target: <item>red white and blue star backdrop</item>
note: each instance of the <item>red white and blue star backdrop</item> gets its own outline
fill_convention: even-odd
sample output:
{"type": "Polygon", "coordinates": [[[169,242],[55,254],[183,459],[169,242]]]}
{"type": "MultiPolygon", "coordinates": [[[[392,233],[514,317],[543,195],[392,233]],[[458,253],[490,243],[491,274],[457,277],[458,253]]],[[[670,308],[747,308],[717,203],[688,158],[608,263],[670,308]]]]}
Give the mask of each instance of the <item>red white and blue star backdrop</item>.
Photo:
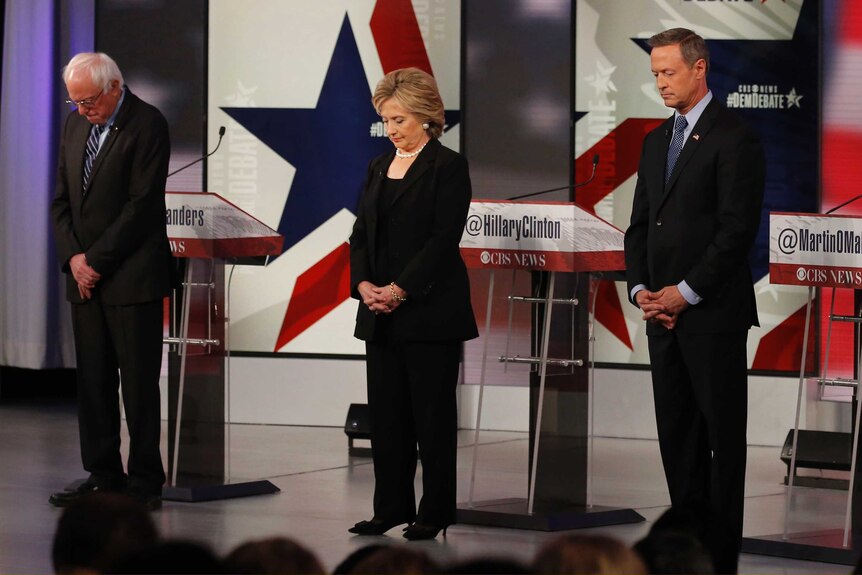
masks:
{"type": "MultiPolygon", "coordinates": [[[[818,59],[819,5],[811,0],[741,0],[733,2],[713,2],[694,0],[578,0],[576,42],[576,110],[580,115],[575,127],[576,174],[587,176],[594,153],[602,157],[596,182],[578,191],[577,201],[623,230],[628,224],[643,136],[672,113],[659,98],[650,69],[649,50],[644,41],[655,32],[674,27],[692,28],[707,40],[712,58],[707,80],[715,98],[744,116],[761,134],[767,157],[767,184],[760,232],[750,257],[761,325],[749,334],[749,367],[756,370],[799,373],[806,288],[769,285],[768,272],[768,211],[812,212],[818,209],[820,78],[818,59]]],[[[624,283],[601,282],[596,310],[596,361],[618,364],[648,364],[646,337],[639,311],[628,303],[624,283]]]]}
{"type": "Polygon", "coordinates": [[[207,186],[284,235],[284,252],[265,268],[237,267],[231,283],[231,348],[243,352],[349,355],[364,353],[364,346],[352,337],[357,302],[349,297],[349,237],[369,160],[392,148],[370,100],[374,87],[386,72],[413,65],[435,75],[447,112],[447,129],[440,141],[458,150],[460,86],[460,0],[210,0],[209,9],[208,125],[228,127],[221,151],[209,160],[207,186]]]}
{"type": "MultiPolygon", "coordinates": [[[[385,72],[410,65],[426,69],[437,78],[447,110],[448,129],[442,139],[447,146],[458,149],[461,57],[460,1],[451,0],[211,0],[209,10],[208,132],[223,124],[228,128],[222,150],[208,162],[208,187],[276,229],[285,236],[284,253],[266,268],[237,268],[232,279],[231,344],[235,351],[335,355],[363,354],[363,345],[351,337],[356,303],[348,297],[348,239],[368,160],[390,148],[369,99],[374,87],[385,72]]],[[[707,38],[713,58],[708,80],[714,96],[749,119],[761,133],[767,153],[768,179],[761,232],[751,256],[761,324],[749,337],[749,360],[751,369],[791,373],[799,367],[805,289],[768,284],[766,218],[769,211],[816,212],[820,206],[819,124],[821,72],[817,58],[820,28],[820,5],[812,0],[740,0],[732,3],[691,0],[576,0],[575,180],[588,176],[595,152],[602,157],[596,182],[578,191],[578,202],[620,228],[627,227],[642,136],[669,115],[655,90],[644,40],[657,31],[676,26],[690,27],[707,38]]],[[[596,311],[596,361],[612,364],[647,364],[647,348],[638,311],[627,303],[624,285],[602,282],[596,311]]],[[[847,180],[831,176],[851,164],[835,153],[824,174],[823,203],[834,205],[849,193],[847,180]]],[[[841,102],[824,109],[824,145],[841,152],[844,139],[856,140],[855,123],[829,120],[830,110],[842,109],[841,102]]],[[[840,29],[849,40],[840,51],[836,67],[854,57],[858,31],[840,29]]],[[[842,10],[853,11],[851,1],[842,10]]]]}

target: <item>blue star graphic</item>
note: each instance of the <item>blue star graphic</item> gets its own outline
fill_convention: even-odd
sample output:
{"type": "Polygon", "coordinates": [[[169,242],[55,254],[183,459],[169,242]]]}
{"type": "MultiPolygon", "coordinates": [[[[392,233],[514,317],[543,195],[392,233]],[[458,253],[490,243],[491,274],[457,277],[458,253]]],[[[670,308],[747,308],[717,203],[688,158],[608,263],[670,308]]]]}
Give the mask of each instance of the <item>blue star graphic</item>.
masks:
{"type": "MultiPolygon", "coordinates": [[[[374,126],[380,119],[371,102],[371,95],[349,18],[345,16],[316,107],[308,109],[226,107],[221,109],[297,169],[278,229],[284,237],[285,252],[343,208],[356,212],[369,160],[393,148],[387,138],[375,133],[374,126]]],[[[447,112],[446,117],[449,127],[458,121],[459,112],[447,112]]]]}

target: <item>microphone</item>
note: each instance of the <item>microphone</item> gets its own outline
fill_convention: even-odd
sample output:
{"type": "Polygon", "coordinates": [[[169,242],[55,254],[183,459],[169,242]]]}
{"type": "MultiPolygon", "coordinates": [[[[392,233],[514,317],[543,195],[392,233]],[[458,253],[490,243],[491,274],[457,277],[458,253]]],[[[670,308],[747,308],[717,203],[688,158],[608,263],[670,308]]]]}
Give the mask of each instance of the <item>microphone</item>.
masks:
{"type": "Polygon", "coordinates": [[[190,163],[183,166],[172,172],[167,175],[168,178],[200,162],[214,154],[218,149],[221,143],[223,137],[226,131],[225,126],[220,126],[218,134],[218,141],[216,147],[212,151],[205,155],[195,160],[190,163]]]}
{"type": "Polygon", "coordinates": [[[592,171],[590,177],[585,181],[571,185],[564,186],[553,188],[507,198],[509,200],[517,200],[562,190],[573,190],[589,184],[595,178],[597,166],[599,162],[599,154],[594,154],[592,161],[592,171]]]}

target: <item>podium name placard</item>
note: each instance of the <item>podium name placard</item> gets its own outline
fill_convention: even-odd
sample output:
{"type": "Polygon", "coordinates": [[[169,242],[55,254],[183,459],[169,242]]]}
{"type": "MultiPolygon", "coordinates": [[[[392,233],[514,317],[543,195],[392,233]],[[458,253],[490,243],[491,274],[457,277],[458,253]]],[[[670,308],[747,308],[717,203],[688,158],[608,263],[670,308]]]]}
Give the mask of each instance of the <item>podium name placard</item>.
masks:
{"type": "Polygon", "coordinates": [[[570,272],[595,271],[615,271],[624,269],[623,232],[574,203],[548,202],[525,202],[474,200],[471,204],[460,246],[463,259],[468,267],[490,269],[521,269],[570,272]]]}
{"type": "Polygon", "coordinates": [[[194,258],[230,258],[234,257],[280,255],[284,239],[277,232],[217,194],[190,192],[166,192],[166,213],[167,233],[172,252],[175,257],[194,258]]]}
{"type": "Polygon", "coordinates": [[[851,216],[772,212],[770,216],[770,283],[823,287],[862,288],[862,217],[851,216]]]}

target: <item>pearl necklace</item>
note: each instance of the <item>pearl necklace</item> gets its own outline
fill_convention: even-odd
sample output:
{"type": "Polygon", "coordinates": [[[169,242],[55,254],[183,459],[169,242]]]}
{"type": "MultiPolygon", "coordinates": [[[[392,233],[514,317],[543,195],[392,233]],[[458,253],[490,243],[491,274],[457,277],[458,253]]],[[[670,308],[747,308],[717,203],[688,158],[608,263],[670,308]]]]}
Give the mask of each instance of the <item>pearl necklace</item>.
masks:
{"type": "Polygon", "coordinates": [[[412,158],[418,155],[424,148],[428,144],[427,140],[420,148],[415,151],[410,153],[406,153],[402,152],[396,147],[395,154],[397,158],[403,159],[407,159],[412,158]]]}

